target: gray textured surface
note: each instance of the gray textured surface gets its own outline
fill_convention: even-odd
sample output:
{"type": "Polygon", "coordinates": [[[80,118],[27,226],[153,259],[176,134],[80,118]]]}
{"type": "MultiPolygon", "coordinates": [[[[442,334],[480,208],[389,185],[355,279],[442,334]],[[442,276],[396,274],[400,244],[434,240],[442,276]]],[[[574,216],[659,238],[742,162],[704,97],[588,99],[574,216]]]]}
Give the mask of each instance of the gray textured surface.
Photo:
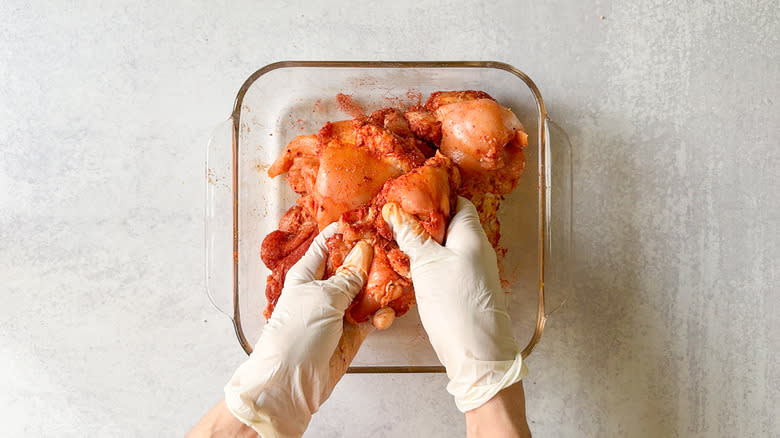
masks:
{"type": "MultiPolygon", "coordinates": [[[[425,8],[407,0],[345,9],[263,5],[238,2],[162,5],[151,0],[100,5],[96,2],[0,3],[0,285],[0,420],[6,436],[179,436],[220,396],[221,387],[243,357],[227,321],[210,307],[202,291],[202,150],[212,127],[227,116],[236,90],[248,74],[269,62],[282,59],[496,59],[518,66],[537,80],[553,117],[568,131],[575,146],[576,294],[551,322],[541,345],[530,359],[526,383],[531,427],[537,436],[780,436],[779,302],[777,270],[780,221],[778,186],[780,119],[780,21],[776,2],[573,1],[468,5],[450,0],[425,8]]],[[[348,376],[315,419],[307,436],[459,436],[465,424],[445,391],[443,376],[348,376]]]]}

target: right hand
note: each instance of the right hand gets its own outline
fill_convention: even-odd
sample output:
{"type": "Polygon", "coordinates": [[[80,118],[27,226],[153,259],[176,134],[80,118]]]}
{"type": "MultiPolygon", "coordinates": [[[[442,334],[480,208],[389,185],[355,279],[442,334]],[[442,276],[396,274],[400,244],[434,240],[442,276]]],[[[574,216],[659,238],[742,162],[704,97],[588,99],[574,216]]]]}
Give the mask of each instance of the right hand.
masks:
{"type": "Polygon", "coordinates": [[[409,257],[410,267],[420,318],[438,358],[445,367],[450,381],[446,389],[455,397],[457,407],[463,412],[478,408],[501,390],[521,380],[527,372],[522,360],[520,349],[514,339],[510,317],[506,309],[506,297],[501,287],[496,255],[485,234],[474,205],[465,198],[459,197],[456,212],[449,224],[444,247],[437,243],[423,228],[417,220],[394,203],[386,203],[382,210],[383,219],[388,223],[401,250],[409,257]]]}

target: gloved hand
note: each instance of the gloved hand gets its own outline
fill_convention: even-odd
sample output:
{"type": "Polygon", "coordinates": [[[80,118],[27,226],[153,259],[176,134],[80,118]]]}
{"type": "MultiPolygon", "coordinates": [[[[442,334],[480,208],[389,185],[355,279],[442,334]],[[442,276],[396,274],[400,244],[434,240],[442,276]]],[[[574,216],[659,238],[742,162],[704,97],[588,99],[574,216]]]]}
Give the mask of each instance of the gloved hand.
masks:
{"type": "Polygon", "coordinates": [[[501,390],[521,380],[527,373],[518,346],[514,340],[510,317],[506,309],[506,297],[501,287],[495,251],[487,240],[474,205],[465,198],[459,197],[456,212],[449,225],[444,246],[440,245],[426,232],[415,218],[402,210],[396,203],[386,203],[382,210],[383,219],[390,225],[400,249],[410,258],[410,269],[420,318],[438,358],[445,367],[450,381],[446,389],[454,396],[457,407],[463,412],[478,408],[501,390]]]}
{"type": "Polygon", "coordinates": [[[282,294],[251,355],[237,370],[225,388],[225,398],[228,408],[236,417],[259,433],[263,438],[298,437],[303,434],[312,416],[327,398],[344,371],[333,373],[330,362],[342,335],[344,311],[364,284],[372,257],[372,247],[366,242],[360,241],[348,255],[333,277],[321,281],[327,256],[325,239],[334,233],[338,227],[334,223],[324,229],[313,241],[307,252],[287,273],[282,294]]]}

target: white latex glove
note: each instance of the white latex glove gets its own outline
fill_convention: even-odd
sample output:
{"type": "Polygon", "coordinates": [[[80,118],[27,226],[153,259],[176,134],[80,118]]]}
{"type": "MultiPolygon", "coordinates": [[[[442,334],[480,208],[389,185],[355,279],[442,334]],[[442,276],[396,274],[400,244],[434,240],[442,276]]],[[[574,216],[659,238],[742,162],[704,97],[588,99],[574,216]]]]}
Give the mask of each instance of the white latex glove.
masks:
{"type": "Polygon", "coordinates": [[[501,287],[495,251],[490,244],[479,221],[478,214],[473,204],[465,198],[459,197],[456,212],[449,225],[444,246],[440,245],[426,232],[415,218],[402,210],[396,203],[386,203],[382,211],[383,218],[390,226],[400,249],[410,258],[410,268],[420,317],[432,345],[450,380],[447,389],[454,397],[457,407],[463,412],[477,408],[489,400],[501,390],[521,380],[527,373],[518,346],[514,340],[510,317],[506,309],[506,297],[501,287]]]}
{"type": "Polygon", "coordinates": [[[258,432],[262,438],[298,437],[303,434],[312,416],[327,398],[343,372],[334,376],[328,364],[343,332],[343,318],[346,308],[363,286],[372,257],[372,247],[365,242],[359,242],[348,255],[333,277],[321,281],[327,256],[325,239],[334,233],[338,227],[334,223],[324,229],[313,241],[307,252],[287,273],[282,294],[251,355],[238,369],[225,387],[225,398],[228,408],[238,419],[258,432]]]}

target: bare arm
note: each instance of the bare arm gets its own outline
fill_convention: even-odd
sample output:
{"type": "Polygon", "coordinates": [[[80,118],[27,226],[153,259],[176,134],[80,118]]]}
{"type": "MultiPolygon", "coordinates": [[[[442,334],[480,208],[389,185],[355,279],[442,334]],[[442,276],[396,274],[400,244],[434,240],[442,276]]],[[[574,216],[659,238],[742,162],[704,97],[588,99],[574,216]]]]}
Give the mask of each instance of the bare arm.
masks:
{"type": "Polygon", "coordinates": [[[500,438],[526,438],[531,436],[526,417],[524,391],[521,381],[502,390],[487,402],[481,406],[465,413],[467,438],[495,437],[500,438]]]}
{"type": "Polygon", "coordinates": [[[230,438],[234,437],[241,438],[257,438],[257,434],[251,427],[247,426],[237,419],[228,409],[223,399],[208,412],[184,438],[230,438]]]}
{"type": "MultiPolygon", "coordinates": [[[[526,420],[524,392],[522,381],[503,390],[483,405],[465,413],[467,429],[467,438],[496,437],[521,438],[532,437],[526,420]]],[[[210,410],[186,436],[186,438],[219,438],[224,437],[253,438],[257,437],[256,432],[236,419],[230,412],[222,400],[210,410]]]]}

